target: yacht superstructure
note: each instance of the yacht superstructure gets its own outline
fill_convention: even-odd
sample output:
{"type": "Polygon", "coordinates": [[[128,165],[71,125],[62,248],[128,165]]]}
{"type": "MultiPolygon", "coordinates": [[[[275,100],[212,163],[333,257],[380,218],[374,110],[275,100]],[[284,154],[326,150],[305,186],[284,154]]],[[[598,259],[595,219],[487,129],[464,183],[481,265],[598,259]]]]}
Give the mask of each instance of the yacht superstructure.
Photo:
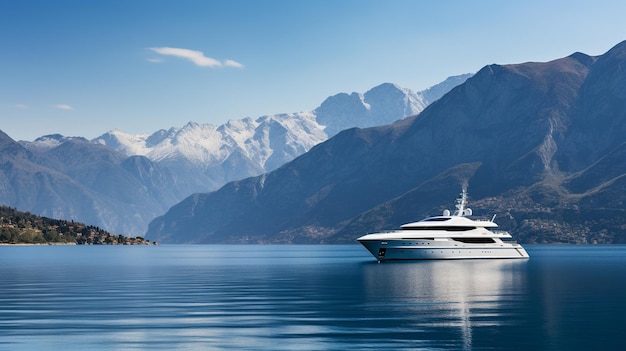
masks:
{"type": "Polygon", "coordinates": [[[446,209],[442,216],[429,217],[417,222],[402,225],[399,230],[364,235],[357,239],[378,261],[391,260],[436,259],[466,259],[489,258],[529,258],[527,252],[520,244],[507,240],[512,238],[508,232],[495,230],[497,224],[493,222],[495,216],[490,220],[474,220],[467,217],[472,215],[472,209],[466,208],[467,202],[467,192],[464,188],[455,205],[456,209],[453,215],[446,209]]]}

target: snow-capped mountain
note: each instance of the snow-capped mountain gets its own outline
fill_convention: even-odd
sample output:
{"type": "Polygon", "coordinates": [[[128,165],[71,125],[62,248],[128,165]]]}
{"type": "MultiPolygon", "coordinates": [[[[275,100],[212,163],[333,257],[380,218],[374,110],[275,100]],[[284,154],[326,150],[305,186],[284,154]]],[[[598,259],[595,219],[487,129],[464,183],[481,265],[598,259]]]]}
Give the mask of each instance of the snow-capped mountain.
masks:
{"type": "Polygon", "coordinates": [[[271,139],[284,135],[285,146],[279,149],[295,156],[309,149],[316,144],[326,139],[326,135],[320,125],[315,122],[315,116],[311,113],[295,113],[291,114],[269,115],[257,119],[247,118],[239,120],[231,120],[220,126],[190,122],[180,128],[172,128],[168,130],[160,130],[150,135],[146,134],[131,134],[118,130],[111,130],[92,141],[112,148],[126,155],[141,155],[158,162],[179,157],[183,157],[195,164],[210,164],[226,160],[233,152],[237,150],[264,167],[269,163],[277,145],[271,139]]]}
{"type": "Polygon", "coordinates": [[[80,137],[67,137],[60,134],[52,134],[39,137],[35,141],[31,142],[27,142],[21,141],[20,143],[25,146],[32,151],[44,151],[52,149],[68,141],[73,140],[82,140],[86,141],[87,139],[80,137]]]}
{"type": "Polygon", "coordinates": [[[110,131],[92,141],[107,146],[128,156],[137,155],[145,156],[151,160],[167,166],[182,178],[195,174],[200,178],[197,183],[205,185],[191,191],[195,192],[212,190],[231,180],[244,178],[272,170],[304,153],[317,144],[327,139],[322,126],[315,122],[315,115],[309,112],[262,116],[256,119],[248,118],[230,121],[220,126],[190,122],[181,128],[172,128],[168,130],[160,130],[150,135],[144,134],[135,135],[116,130],[110,131]]]}
{"type": "Polygon", "coordinates": [[[327,98],[314,112],[317,118],[317,122],[325,126],[327,135],[331,137],[343,130],[354,127],[369,127],[388,124],[398,119],[418,114],[429,104],[421,93],[417,93],[390,83],[386,83],[373,88],[364,94],[354,92],[350,94],[342,93],[327,98]]]}
{"type": "Polygon", "coordinates": [[[352,243],[362,233],[394,229],[400,224],[441,212],[462,186],[471,189],[473,208],[483,215],[497,214],[502,228],[516,233],[518,240],[531,243],[625,244],[626,239],[626,46],[626,40],[600,56],[591,56],[580,53],[546,62],[485,66],[477,74],[430,105],[416,117],[410,117],[398,123],[363,129],[346,130],[272,172],[227,184],[215,192],[190,196],[151,223],[145,238],[166,243],[352,243]]]}
{"type": "Polygon", "coordinates": [[[418,114],[430,103],[440,97],[455,86],[463,82],[471,75],[467,74],[448,78],[442,83],[423,92],[415,92],[390,83],[385,83],[375,87],[363,94],[355,92],[351,94],[342,93],[329,97],[315,111],[262,116],[256,119],[248,118],[230,121],[220,126],[190,122],[183,127],[157,131],[151,134],[131,134],[118,130],[113,130],[100,136],[92,141],[111,148],[128,156],[140,155],[167,166],[181,177],[199,176],[190,190],[196,192],[215,190],[227,182],[271,171],[309,150],[342,130],[354,127],[366,127],[388,124],[402,118],[418,114]]]}
{"type": "Polygon", "coordinates": [[[190,194],[215,190],[228,182],[254,176],[274,170],[305,153],[342,129],[386,124],[417,113],[433,100],[393,84],[382,84],[365,93],[339,94],[328,98],[315,111],[262,116],[256,119],[248,118],[233,120],[219,126],[190,122],[186,125],[148,134],[131,134],[118,130],[113,130],[92,140],[54,135],[43,136],[32,142],[22,141],[18,143],[5,136],[7,150],[4,154],[14,166],[0,171],[0,202],[18,209],[57,218],[71,219],[99,226],[109,231],[129,235],[143,235],[150,221],[190,194]]]}

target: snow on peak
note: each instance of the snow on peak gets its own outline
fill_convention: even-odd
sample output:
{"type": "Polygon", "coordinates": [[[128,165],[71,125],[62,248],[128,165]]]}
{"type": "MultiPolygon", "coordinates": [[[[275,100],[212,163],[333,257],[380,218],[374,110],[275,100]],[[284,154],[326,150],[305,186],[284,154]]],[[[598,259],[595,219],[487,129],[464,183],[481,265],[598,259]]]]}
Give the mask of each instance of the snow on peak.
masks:
{"type": "MultiPolygon", "coordinates": [[[[112,130],[93,140],[93,142],[103,144],[128,156],[137,155],[145,156],[155,162],[166,162],[174,167],[181,174],[188,173],[189,167],[210,177],[222,177],[226,179],[255,175],[272,170],[306,152],[314,146],[344,129],[355,127],[366,127],[387,124],[402,118],[420,113],[430,101],[421,92],[417,93],[390,83],[383,83],[371,89],[364,94],[354,92],[350,94],[341,93],[328,97],[315,111],[261,116],[255,119],[248,117],[241,119],[232,119],[219,126],[198,123],[191,121],[181,127],[173,127],[167,130],[162,129],[150,134],[131,134],[116,130],[112,130]]],[[[437,90],[451,89],[447,85],[437,90]]]]}
{"type": "Polygon", "coordinates": [[[52,149],[62,144],[67,141],[72,140],[86,140],[82,137],[66,137],[60,134],[51,134],[49,135],[45,135],[38,138],[31,142],[27,141],[20,141],[19,143],[23,146],[30,150],[39,150],[43,151],[52,149]]]}
{"type": "Polygon", "coordinates": [[[126,155],[140,155],[145,156],[148,152],[146,145],[147,134],[131,134],[115,129],[114,129],[91,141],[93,142],[108,146],[126,155]]]}
{"type": "Polygon", "coordinates": [[[180,128],[172,128],[168,131],[160,130],[151,135],[143,134],[134,135],[117,130],[112,130],[93,140],[93,141],[110,147],[129,156],[134,155],[143,155],[154,161],[160,161],[168,159],[185,159],[198,166],[207,167],[223,162],[235,151],[246,156],[262,167],[271,156],[280,143],[273,139],[283,138],[283,142],[295,151],[291,153],[294,158],[327,138],[322,127],[315,122],[315,115],[311,112],[262,116],[255,120],[248,118],[237,120],[231,120],[220,126],[190,122],[180,128]],[[276,133],[279,128],[282,132],[276,133]]]}

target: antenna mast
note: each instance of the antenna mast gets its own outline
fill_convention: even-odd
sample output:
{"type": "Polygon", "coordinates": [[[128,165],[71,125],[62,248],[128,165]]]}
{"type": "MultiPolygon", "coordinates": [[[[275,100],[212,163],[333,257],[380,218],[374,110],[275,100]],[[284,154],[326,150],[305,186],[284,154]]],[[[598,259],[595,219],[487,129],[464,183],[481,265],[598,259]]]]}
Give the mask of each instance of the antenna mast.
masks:
{"type": "Polygon", "coordinates": [[[465,213],[465,206],[467,203],[467,192],[466,187],[462,187],[462,192],[460,195],[461,197],[456,200],[456,205],[455,203],[456,210],[454,214],[454,216],[463,216],[465,213]]]}

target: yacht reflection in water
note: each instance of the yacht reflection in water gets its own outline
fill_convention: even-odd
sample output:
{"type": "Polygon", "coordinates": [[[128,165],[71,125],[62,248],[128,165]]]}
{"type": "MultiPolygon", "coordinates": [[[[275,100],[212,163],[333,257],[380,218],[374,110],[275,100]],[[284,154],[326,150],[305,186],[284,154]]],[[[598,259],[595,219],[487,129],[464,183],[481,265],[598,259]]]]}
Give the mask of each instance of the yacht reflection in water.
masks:
{"type": "Polygon", "coordinates": [[[371,309],[390,310],[413,322],[407,332],[415,334],[412,338],[423,347],[451,346],[455,349],[471,350],[473,347],[474,329],[480,327],[498,327],[502,325],[504,305],[510,304],[522,287],[523,274],[518,273],[525,266],[526,260],[503,260],[431,261],[422,261],[418,263],[397,262],[393,264],[383,265],[374,264],[365,266],[365,283],[368,300],[377,302],[371,309]]]}

